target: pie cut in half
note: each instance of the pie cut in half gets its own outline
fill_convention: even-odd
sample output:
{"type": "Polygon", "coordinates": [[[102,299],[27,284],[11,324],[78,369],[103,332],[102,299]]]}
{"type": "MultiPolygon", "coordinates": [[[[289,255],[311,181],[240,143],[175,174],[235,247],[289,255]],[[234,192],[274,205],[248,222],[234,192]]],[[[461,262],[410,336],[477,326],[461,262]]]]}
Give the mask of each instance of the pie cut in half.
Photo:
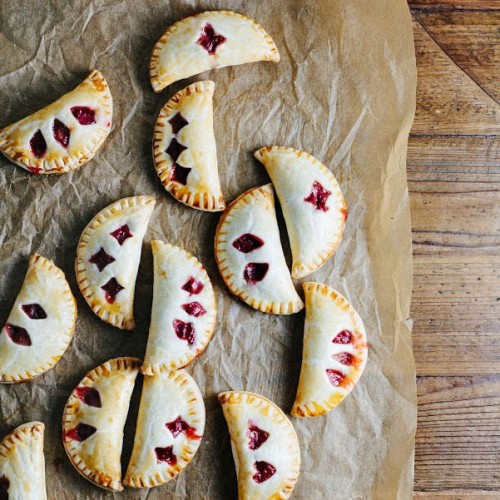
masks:
{"type": "Polygon", "coordinates": [[[178,247],[153,239],[152,246],[154,261],[154,286],[151,322],[145,358],[141,371],[144,375],[154,375],[165,371],[178,369],[188,364],[204,350],[213,335],[216,321],[216,300],[212,285],[205,269],[195,257],[178,247]]]}
{"type": "Polygon", "coordinates": [[[215,84],[211,81],[201,81],[193,84],[182,90],[172,97],[162,109],[155,124],[153,144],[153,156],[156,170],[165,189],[179,201],[193,208],[209,211],[220,211],[226,208],[220,185],[213,122],[213,111],[212,100],[215,84]]]}
{"type": "Polygon", "coordinates": [[[89,372],[71,394],[64,409],[63,418],[63,443],[69,459],[81,475],[96,485],[107,490],[119,491],[123,489],[121,474],[121,456],[124,427],[135,382],[141,363],[137,358],[122,357],[110,360],[89,372]]]}
{"type": "Polygon", "coordinates": [[[36,421],[21,425],[3,439],[0,443],[0,500],[46,500],[45,460],[43,451],[44,437],[44,424],[36,421]]]}
{"type": "Polygon", "coordinates": [[[297,279],[307,276],[322,266],[335,252],[342,238],[347,215],[346,204],[338,183],[329,169],[308,153],[285,147],[272,146],[262,148],[255,153],[255,157],[263,163],[271,179],[281,205],[287,228],[293,258],[292,277],[297,279]]]}
{"type": "Polygon", "coordinates": [[[37,254],[30,256],[27,273],[20,291],[5,324],[0,332],[0,383],[26,382],[42,374],[54,366],[65,352],[73,336],[77,313],[76,304],[64,274],[52,261],[37,254]]]}
{"type": "Polygon", "coordinates": [[[303,284],[306,304],[306,316],[304,328],[303,359],[296,399],[290,414],[297,417],[314,417],[322,415],[339,405],[352,390],[360,378],[366,365],[368,350],[365,330],[362,320],[352,306],[341,294],[324,284],[307,282],[303,284]]]}
{"type": "Polygon", "coordinates": [[[238,479],[238,500],[248,500],[287,499],[291,494],[297,481],[300,469],[300,450],[297,436],[292,424],[279,407],[269,400],[259,395],[248,392],[229,391],[218,395],[229,430],[233,455],[238,479]]]}
{"type": "Polygon", "coordinates": [[[219,270],[226,284],[233,294],[252,307],[265,313],[280,314],[293,314],[303,309],[303,304],[294,287],[281,245],[278,225],[276,217],[272,185],[268,184],[250,190],[244,193],[231,204],[222,215],[216,230],[215,243],[215,255],[219,270]]]}
{"type": "Polygon", "coordinates": [[[176,81],[193,76],[205,71],[218,68],[260,61],[269,61],[278,62],[280,58],[278,50],[273,40],[261,26],[253,20],[240,14],[230,11],[207,11],[183,19],[170,26],[154,46],[150,61],[150,76],[152,85],[155,92],[159,92],[167,86],[176,81]]]}
{"type": "Polygon", "coordinates": [[[93,70],[90,74],[79,86],[51,104],[29,116],[0,130],[0,151],[13,163],[35,174],[65,173],[86,163],[92,159],[110,133],[112,122],[112,97],[106,81],[99,71],[93,70]]]}
{"type": "Polygon", "coordinates": [[[164,373],[150,377],[145,377],[140,406],[132,455],[124,481],[125,486],[137,488],[146,488],[158,486],[176,477],[190,462],[197,451],[203,437],[205,422],[205,409],[203,399],[196,383],[187,372],[181,369],[164,373]]]}
{"type": "Polygon", "coordinates": [[[81,292],[96,315],[106,322],[121,329],[132,330],[135,326],[133,312],[135,286],[140,260],[143,239],[155,205],[154,198],[147,196],[135,196],[119,200],[100,211],[83,231],[78,244],[75,268],[77,279],[81,292]]]}

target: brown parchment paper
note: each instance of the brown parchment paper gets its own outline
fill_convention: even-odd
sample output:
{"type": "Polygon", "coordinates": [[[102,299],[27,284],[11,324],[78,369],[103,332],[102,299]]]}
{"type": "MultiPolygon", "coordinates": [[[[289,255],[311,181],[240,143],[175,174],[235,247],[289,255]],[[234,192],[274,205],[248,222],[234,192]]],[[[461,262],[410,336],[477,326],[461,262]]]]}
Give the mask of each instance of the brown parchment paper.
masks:
{"type": "MultiPolygon", "coordinates": [[[[154,123],[161,106],[176,92],[193,81],[209,78],[215,80],[215,128],[222,185],[227,202],[252,187],[269,181],[263,167],[251,157],[254,151],[264,145],[292,146],[310,152],[333,170],[345,194],[350,211],[345,236],[335,257],[308,279],[329,284],[345,294],[365,320],[370,346],[368,365],[359,385],[343,404],[327,416],[313,420],[294,420],[302,450],[302,468],[294,499],[387,499],[411,497],[416,405],[415,370],[411,347],[409,309],[412,280],[410,222],[405,166],[407,139],[414,113],[416,72],[409,12],[405,0],[142,1],[97,0],[89,1],[1,0],[0,9],[0,126],[5,126],[46,105],[77,85],[92,68],[98,68],[109,82],[114,100],[114,128],[95,160],[73,172],[59,176],[36,177],[0,158],[0,322],[5,320],[24,277],[29,253],[37,252],[54,260],[66,273],[78,303],[78,320],[74,340],[58,366],[32,383],[0,387],[0,432],[2,436],[20,423],[37,419],[46,423],[45,450],[49,499],[151,498],[236,499],[236,479],[227,429],[215,394],[230,389],[255,391],[272,399],[288,412],[294,399],[301,362],[303,313],[288,317],[270,316],[254,311],[233,298],[224,287],[213,258],[213,234],[220,215],[199,212],[179,204],[163,190],[152,164],[151,141],[154,123]],[[80,477],[67,460],[61,441],[61,414],[68,395],[87,371],[112,357],[144,354],[149,323],[153,280],[150,242],[153,237],[168,241],[194,253],[206,266],[218,296],[218,328],[206,352],[188,367],[205,396],[207,419],[205,439],[191,465],[175,481],[151,491],[127,490],[119,494],[103,492],[80,477]],[[126,333],[104,324],[89,310],[76,285],[73,264],[78,236],[95,213],[116,199],[137,194],[154,195],[158,201],[145,241],[136,292],[136,331],[126,333]],[[216,70],[174,84],[158,95],[150,87],[148,71],[149,50],[168,26],[182,17],[205,9],[232,9],[259,20],[276,42],[282,57],[280,64],[262,63],[216,70]]],[[[137,384],[125,432],[123,462],[126,467],[132,443],[141,384],[137,384]]],[[[283,224],[282,241],[290,258],[283,224]]]]}

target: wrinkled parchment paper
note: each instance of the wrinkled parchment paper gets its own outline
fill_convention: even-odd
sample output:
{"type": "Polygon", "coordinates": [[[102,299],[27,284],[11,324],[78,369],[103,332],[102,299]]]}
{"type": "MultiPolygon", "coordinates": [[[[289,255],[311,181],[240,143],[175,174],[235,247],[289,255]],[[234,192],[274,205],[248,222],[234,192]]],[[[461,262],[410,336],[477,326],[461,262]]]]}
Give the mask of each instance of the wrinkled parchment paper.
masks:
{"type": "MultiPolygon", "coordinates": [[[[42,0],[0,1],[0,126],[5,126],[46,105],[77,85],[92,68],[98,68],[108,81],[114,100],[114,125],[110,136],[95,160],[68,175],[36,177],[0,158],[1,317],[4,322],[24,277],[29,253],[37,252],[52,259],[65,271],[79,305],[75,339],[57,367],[30,384],[0,387],[0,436],[25,421],[40,420],[46,423],[45,448],[49,499],[149,498],[236,499],[236,479],[227,429],[215,394],[230,389],[255,391],[272,399],[288,412],[293,402],[300,369],[304,313],[288,317],[269,316],[253,310],[234,299],[224,287],[213,258],[213,235],[220,214],[207,214],[183,206],[164,191],[152,165],[151,142],[154,123],[160,108],[173,94],[193,81],[209,78],[215,80],[214,117],[222,186],[227,202],[252,187],[269,181],[264,168],[251,155],[263,145],[287,145],[310,152],[333,170],[345,194],[350,211],[345,236],[335,257],[308,279],[329,284],[344,293],[365,320],[370,346],[369,362],[361,382],[343,404],[327,416],[313,420],[294,420],[302,450],[302,471],[293,497],[298,499],[411,498],[416,403],[415,370],[411,348],[409,310],[412,279],[410,223],[405,167],[407,139],[415,107],[415,64],[409,12],[405,0],[160,1],[108,0],[49,2],[42,0]],[[126,355],[142,356],[146,345],[152,295],[153,270],[150,241],[158,237],[191,251],[205,264],[218,296],[218,328],[206,352],[188,367],[206,397],[207,421],[205,438],[191,465],[173,482],[148,492],[127,490],[119,494],[103,492],[78,475],[66,457],[61,440],[61,414],[68,395],[86,372],[110,358],[126,355]],[[73,268],[76,245],[81,231],[98,211],[116,199],[137,194],[150,194],[158,201],[144,244],[136,292],[136,331],[127,333],[110,327],[94,316],[78,291],[73,268]],[[212,71],[172,85],[158,95],[149,86],[148,67],[150,49],[168,26],[182,17],[205,9],[232,9],[259,20],[277,43],[282,59],[279,64],[260,63],[212,71]]],[[[137,384],[126,428],[123,459],[125,468],[131,449],[141,384],[137,384]]],[[[283,224],[282,240],[290,260],[283,224]]]]}

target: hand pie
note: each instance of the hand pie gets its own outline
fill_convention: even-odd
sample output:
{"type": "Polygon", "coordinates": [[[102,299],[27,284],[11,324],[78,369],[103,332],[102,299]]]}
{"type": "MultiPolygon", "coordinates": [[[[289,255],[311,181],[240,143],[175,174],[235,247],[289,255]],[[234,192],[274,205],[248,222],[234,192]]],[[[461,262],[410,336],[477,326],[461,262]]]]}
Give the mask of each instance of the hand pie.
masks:
{"type": "Polygon", "coordinates": [[[193,76],[207,70],[259,61],[271,61],[278,62],[280,57],[276,46],[272,39],[260,25],[251,19],[231,11],[207,11],[183,19],[170,26],[154,46],[150,62],[150,76],[153,88],[157,93],[175,81],[193,76]]]}
{"type": "Polygon", "coordinates": [[[112,98],[106,81],[99,71],[93,70],[87,78],[76,88],[48,106],[23,119],[0,130],[0,151],[13,163],[35,174],[65,173],[86,163],[92,159],[110,133],[112,121],[112,98]]]}
{"type": "Polygon", "coordinates": [[[72,339],[77,315],[76,304],[64,274],[52,261],[34,253],[30,258],[27,272],[23,284],[5,325],[0,332],[0,383],[25,382],[37,377],[51,368],[59,361],[72,339]]]}
{"type": "Polygon", "coordinates": [[[216,230],[215,243],[215,254],[220,273],[231,292],[252,307],[263,312],[277,314],[291,314],[300,311],[304,306],[294,287],[282,250],[274,203],[273,187],[269,184],[246,191],[231,204],[222,215],[216,230]]]}
{"type": "Polygon", "coordinates": [[[96,485],[107,490],[119,491],[123,489],[121,478],[121,455],[124,427],[135,382],[141,363],[140,359],[124,357],[110,360],[88,373],[69,397],[63,413],[63,443],[70,460],[77,470],[87,479],[96,485]]]}
{"type": "Polygon", "coordinates": [[[44,436],[44,424],[40,422],[32,422],[21,425],[0,442],[0,500],[47,500],[46,492],[45,463],[43,448],[44,436]]]}
{"type": "Polygon", "coordinates": [[[280,408],[264,397],[248,392],[231,392],[219,393],[219,398],[230,433],[232,450],[238,479],[238,500],[250,500],[285,499],[290,496],[295,486],[300,470],[300,451],[296,433],[291,423],[280,408]]]}
{"type": "Polygon", "coordinates": [[[304,330],[304,341],[302,365],[296,398],[291,414],[297,417],[313,417],[322,415],[334,408],[350,393],[360,378],[365,366],[368,354],[365,329],[362,321],[356,311],[343,296],[326,285],[315,283],[303,283],[306,302],[306,316],[304,330]]]}
{"type": "Polygon", "coordinates": [[[254,156],[263,163],[271,178],[283,211],[291,246],[293,260],[292,277],[298,279],[310,274],[323,265],[336,250],[342,237],[347,215],[346,205],[338,183],[329,169],[307,153],[289,148],[275,146],[259,149],[254,156]]]}
{"type": "Polygon", "coordinates": [[[130,330],[134,328],[133,308],[135,287],[143,240],[155,203],[154,198],[147,196],[137,196],[119,200],[100,211],[92,220],[82,233],[77,249],[76,265],[76,275],[81,292],[96,315],[106,322],[121,329],[130,330]]]}
{"type": "Polygon", "coordinates": [[[144,363],[141,369],[142,374],[153,375],[165,371],[177,369],[187,365],[204,350],[214,332],[216,317],[216,303],[212,284],[202,264],[192,255],[178,247],[155,240],[152,244],[154,262],[154,289],[150,331],[144,363]]]}
{"type": "Polygon", "coordinates": [[[154,130],[153,151],[155,167],[165,189],[181,202],[194,208],[210,211],[220,211],[226,208],[220,185],[217,163],[216,146],[213,125],[213,114],[212,99],[214,91],[214,83],[210,81],[202,81],[193,84],[182,90],[169,100],[159,114],[154,130]]]}
{"type": "Polygon", "coordinates": [[[205,423],[205,409],[202,396],[195,382],[185,370],[177,370],[150,377],[145,377],[140,406],[132,455],[124,481],[125,486],[140,488],[147,488],[160,485],[176,477],[189,463],[198,449],[203,435],[205,423]]]}

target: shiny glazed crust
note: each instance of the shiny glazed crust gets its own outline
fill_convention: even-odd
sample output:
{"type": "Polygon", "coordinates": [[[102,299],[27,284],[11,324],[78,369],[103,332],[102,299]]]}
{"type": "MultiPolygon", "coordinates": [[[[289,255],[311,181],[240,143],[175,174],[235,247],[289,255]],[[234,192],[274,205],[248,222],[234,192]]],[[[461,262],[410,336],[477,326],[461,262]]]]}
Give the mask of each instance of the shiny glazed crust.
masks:
{"type": "Polygon", "coordinates": [[[13,163],[33,173],[39,174],[64,173],[75,169],[91,160],[95,155],[111,131],[113,106],[111,94],[106,81],[98,70],[93,70],[85,80],[76,88],[53,103],[29,116],[0,130],[0,151],[13,163]],[[74,106],[88,106],[96,111],[96,123],[88,125],[81,125],[71,113],[70,108],[74,106]],[[69,129],[71,134],[68,147],[64,147],[54,140],[52,130],[52,123],[55,118],[59,118],[69,129]],[[41,130],[47,144],[47,151],[43,157],[38,158],[32,154],[30,147],[30,140],[37,130],[41,130]]]}

